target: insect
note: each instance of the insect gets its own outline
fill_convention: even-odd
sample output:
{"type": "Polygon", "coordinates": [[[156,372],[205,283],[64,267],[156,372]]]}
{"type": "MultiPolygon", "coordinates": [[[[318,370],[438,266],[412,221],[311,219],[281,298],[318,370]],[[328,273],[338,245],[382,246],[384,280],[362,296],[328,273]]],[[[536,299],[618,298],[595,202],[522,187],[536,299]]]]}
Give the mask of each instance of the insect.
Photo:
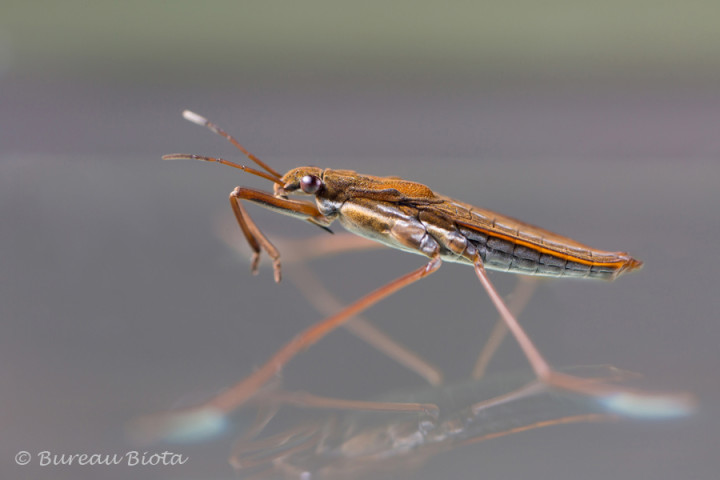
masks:
{"type": "Polygon", "coordinates": [[[308,166],[295,168],[282,175],[246,150],[237,140],[206,118],[185,110],[184,119],[205,127],[227,139],[262,170],[219,158],[189,154],[164,155],[165,160],[190,159],[224,164],[266,179],[274,184],[273,193],[237,186],[228,197],[238,224],[252,251],[251,270],[256,274],[261,251],[272,259],[275,281],[281,280],[280,253],[250,218],[243,204],[247,201],[308,222],[327,230],[336,219],[350,232],[394,248],[426,257],[427,263],[368,294],[337,313],[313,325],[296,336],[247,378],[195,409],[166,418],[160,430],[185,427],[187,421],[203,424],[209,431],[217,427],[223,415],[246,403],[295,356],[362,311],[395,292],[435,272],[444,261],[470,265],[499,312],[504,323],[521,347],[538,381],[549,387],[592,397],[611,404],[615,410],[646,408],[646,403],[638,401],[642,394],[552,369],[511,312],[489,279],[486,268],[525,275],[613,280],[622,274],[639,269],[643,264],[626,253],[601,251],[548,231],[453,199],[435,192],[425,185],[395,177],[381,177],[359,174],[353,171],[308,166]],[[313,197],[314,202],[288,198],[291,193],[313,197]]]}

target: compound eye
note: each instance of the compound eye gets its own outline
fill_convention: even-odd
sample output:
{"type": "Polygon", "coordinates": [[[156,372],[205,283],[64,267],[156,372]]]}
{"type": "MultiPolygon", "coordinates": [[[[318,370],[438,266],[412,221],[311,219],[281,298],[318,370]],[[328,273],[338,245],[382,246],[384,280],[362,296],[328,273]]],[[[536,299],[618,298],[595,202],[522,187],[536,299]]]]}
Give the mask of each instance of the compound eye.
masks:
{"type": "Polygon", "coordinates": [[[321,188],[322,184],[321,179],[316,176],[312,175],[306,175],[301,178],[300,182],[300,186],[303,192],[307,194],[314,194],[321,188]]]}

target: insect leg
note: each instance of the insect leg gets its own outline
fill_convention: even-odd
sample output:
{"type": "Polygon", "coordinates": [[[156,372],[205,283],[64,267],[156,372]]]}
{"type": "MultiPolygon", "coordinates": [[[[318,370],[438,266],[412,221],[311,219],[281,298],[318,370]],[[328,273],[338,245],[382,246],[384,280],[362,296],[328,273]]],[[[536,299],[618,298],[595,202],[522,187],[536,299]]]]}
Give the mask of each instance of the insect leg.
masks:
{"type": "MultiPolygon", "coordinates": [[[[422,377],[432,385],[440,385],[442,381],[442,372],[406,347],[398,343],[363,317],[355,316],[348,321],[343,326],[356,336],[378,350],[422,377]]],[[[289,280],[302,292],[305,297],[321,314],[328,315],[341,310],[343,306],[338,300],[323,284],[312,271],[299,261],[293,265],[288,271],[289,280]]],[[[333,240],[339,235],[331,236],[325,235],[321,238],[333,240]]],[[[352,238],[362,238],[353,235],[352,238]]],[[[376,241],[372,243],[379,245],[376,241]]]]}
{"type": "Polygon", "coordinates": [[[363,251],[373,249],[386,249],[386,246],[376,241],[365,238],[349,232],[338,232],[333,235],[319,234],[305,238],[280,238],[273,236],[275,242],[284,252],[284,258],[285,262],[299,263],[318,258],[325,258],[333,256],[343,255],[346,253],[363,251]]]}
{"type": "Polygon", "coordinates": [[[438,255],[432,258],[426,265],[403,276],[398,278],[358,300],[343,310],[311,326],[299,334],[283,347],[267,362],[244,380],[220,394],[199,408],[206,407],[224,412],[230,412],[247,402],[260,388],[277,374],[292,358],[318,341],[357,314],[373,305],[382,299],[436,271],[443,263],[438,255]]]}
{"type": "Polygon", "coordinates": [[[388,296],[436,271],[443,264],[440,256],[434,256],[427,264],[396,279],[363,297],[336,314],[316,323],[299,334],[274,354],[271,359],[243,380],[197,407],[139,418],[129,426],[130,433],[137,439],[146,443],[163,439],[192,438],[214,434],[224,426],[226,414],[245,404],[293,358],[359,313],[388,296]]]}
{"type": "Polygon", "coordinates": [[[477,276],[481,283],[488,293],[495,306],[508,328],[516,339],[527,358],[537,377],[543,380],[547,378],[551,371],[550,366],[537,349],[529,337],[508,308],[504,301],[490,281],[483,265],[482,260],[479,255],[475,258],[474,267],[477,276]]]}
{"type": "Polygon", "coordinates": [[[388,412],[404,412],[425,414],[437,418],[439,410],[435,404],[427,403],[388,402],[351,400],[321,396],[301,391],[289,392],[279,391],[266,394],[262,394],[261,400],[267,400],[284,404],[307,408],[371,411],[388,412]]]}
{"type": "MultiPolygon", "coordinates": [[[[297,287],[309,303],[322,315],[329,316],[343,308],[344,304],[333,295],[318,277],[307,265],[307,261],[316,258],[342,254],[350,252],[388,247],[380,243],[351,233],[340,232],[333,235],[320,234],[300,239],[270,236],[272,242],[283,254],[284,276],[297,287]]],[[[400,344],[363,317],[357,315],[343,325],[351,333],[400,364],[422,377],[431,385],[442,385],[443,377],[442,371],[406,347],[400,344]]],[[[225,223],[216,226],[216,230],[221,239],[244,257],[247,252],[238,245],[235,227],[225,223]]]]}
{"type": "Polygon", "coordinates": [[[549,420],[545,420],[512,428],[490,433],[480,436],[471,438],[457,443],[457,445],[466,445],[473,444],[513,434],[550,426],[580,423],[596,423],[617,420],[617,415],[602,413],[590,413],[556,418],[549,420]]]}
{"type": "MultiPolygon", "coordinates": [[[[306,261],[311,259],[370,249],[387,248],[385,245],[351,233],[339,232],[334,235],[320,234],[300,239],[270,236],[273,244],[282,252],[283,263],[286,268],[283,273],[300,291],[308,302],[324,316],[329,316],[345,307],[326,287],[307,265],[306,261]]],[[[363,317],[357,316],[342,325],[354,335],[394,360],[422,377],[431,385],[441,385],[444,378],[440,369],[431,364],[406,347],[400,344],[363,317]]],[[[226,222],[222,222],[215,229],[218,235],[225,243],[244,257],[247,252],[238,243],[235,235],[237,227],[226,222]]]]}
{"type": "Polygon", "coordinates": [[[313,424],[299,426],[284,432],[279,433],[263,439],[255,441],[240,440],[234,445],[232,454],[229,460],[233,468],[239,472],[244,470],[260,468],[267,466],[268,468],[251,477],[243,476],[243,478],[269,478],[264,475],[276,472],[275,468],[282,459],[300,451],[309,450],[316,446],[321,436],[318,426],[313,424]]]}
{"type": "Polygon", "coordinates": [[[325,225],[331,223],[317,209],[313,204],[307,202],[278,198],[265,192],[247,188],[237,187],[229,194],[230,203],[238,223],[245,237],[253,252],[251,263],[251,270],[255,274],[257,270],[261,249],[265,250],[273,261],[274,276],[276,282],[280,282],[281,272],[280,255],[278,251],[250,218],[240,200],[247,200],[291,216],[313,221],[319,224],[325,225]]]}
{"type": "Polygon", "coordinates": [[[280,405],[272,403],[261,405],[259,405],[255,420],[251,426],[240,438],[243,439],[251,439],[260,434],[280,410],[280,405]]]}
{"type": "MultiPolygon", "coordinates": [[[[472,378],[478,380],[485,374],[488,364],[500,346],[508,331],[508,328],[502,317],[497,320],[491,333],[481,351],[478,357],[472,373],[472,378]]],[[[508,308],[513,315],[517,318],[524,309],[536,289],[538,281],[537,277],[523,276],[519,276],[517,285],[508,298],[508,308]]]]}

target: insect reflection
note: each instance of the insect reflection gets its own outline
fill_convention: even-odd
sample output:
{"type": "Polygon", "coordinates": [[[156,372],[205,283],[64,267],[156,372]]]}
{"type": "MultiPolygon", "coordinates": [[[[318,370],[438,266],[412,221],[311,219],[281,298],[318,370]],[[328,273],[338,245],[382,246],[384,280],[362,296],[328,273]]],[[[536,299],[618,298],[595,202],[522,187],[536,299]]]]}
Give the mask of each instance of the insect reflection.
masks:
{"type": "MultiPolygon", "coordinates": [[[[280,432],[256,439],[256,431],[236,442],[230,461],[242,478],[282,478],[295,479],[376,478],[380,474],[408,474],[422,465],[435,455],[466,445],[539,428],[575,423],[615,420],[621,416],[611,412],[591,397],[570,394],[553,389],[533,379],[531,371],[489,375],[480,380],[470,380],[459,384],[401,392],[385,396],[374,402],[341,402],[300,392],[267,391],[261,394],[254,400],[265,405],[257,423],[263,426],[281,405],[294,405],[309,408],[355,409],[351,412],[326,413],[324,418],[304,422],[280,432]],[[403,405],[399,402],[416,402],[411,405],[434,405],[438,409],[421,412],[382,412],[383,405],[403,405]],[[363,407],[374,411],[360,412],[363,407]]],[[[578,367],[564,370],[604,382],[627,380],[630,375],[608,366],[578,367]]]]}

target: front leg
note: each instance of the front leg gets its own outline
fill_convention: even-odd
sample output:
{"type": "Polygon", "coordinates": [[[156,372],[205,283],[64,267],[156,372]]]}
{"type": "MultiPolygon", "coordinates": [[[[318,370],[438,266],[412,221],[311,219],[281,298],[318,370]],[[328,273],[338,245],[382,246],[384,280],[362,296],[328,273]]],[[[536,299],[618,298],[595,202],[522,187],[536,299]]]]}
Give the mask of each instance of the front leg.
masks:
{"type": "Polygon", "coordinates": [[[315,205],[308,202],[279,198],[262,191],[241,187],[237,187],[230,193],[229,200],[237,221],[247,241],[253,252],[251,263],[251,270],[253,274],[257,274],[261,249],[265,250],[273,261],[274,278],[276,282],[280,282],[281,276],[280,254],[276,248],[258,228],[246,211],[240,200],[247,200],[265,207],[287,215],[306,220],[322,226],[328,226],[332,221],[320,213],[315,205]]]}

